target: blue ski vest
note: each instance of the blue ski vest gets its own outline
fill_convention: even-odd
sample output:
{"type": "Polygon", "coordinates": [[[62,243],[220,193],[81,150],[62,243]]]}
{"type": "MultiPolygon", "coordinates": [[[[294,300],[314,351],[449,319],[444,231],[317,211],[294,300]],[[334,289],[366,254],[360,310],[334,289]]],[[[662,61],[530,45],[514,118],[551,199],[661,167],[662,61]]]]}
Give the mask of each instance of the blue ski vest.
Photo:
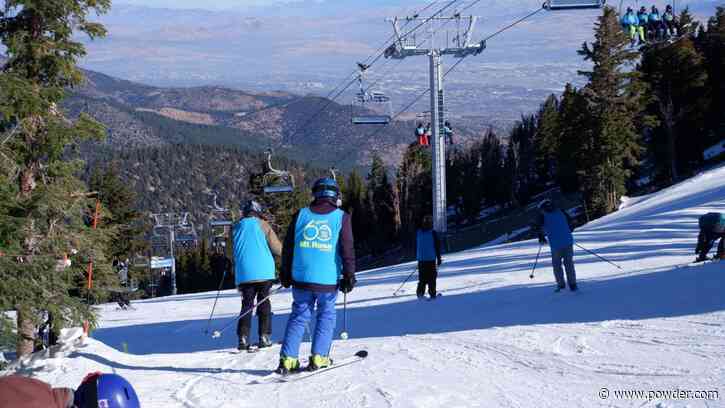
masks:
{"type": "Polygon", "coordinates": [[[235,264],[235,285],[257,281],[275,280],[275,263],[264,233],[261,228],[258,220],[252,216],[241,220],[234,225],[232,234],[233,240],[233,253],[235,264]]]}
{"type": "Polygon", "coordinates": [[[338,247],[339,238],[342,226],[344,211],[337,209],[327,214],[316,214],[308,208],[303,208],[299,213],[295,227],[295,241],[292,270],[292,277],[295,282],[325,285],[337,285],[342,269],[342,262],[338,247]]]}
{"type": "Polygon", "coordinates": [[[437,257],[436,256],[436,252],[435,243],[432,230],[417,230],[417,261],[435,261],[437,257]]]}
{"type": "Polygon", "coordinates": [[[548,238],[551,250],[554,251],[573,245],[573,237],[564,213],[560,210],[556,210],[549,213],[544,213],[544,229],[548,238]]]}

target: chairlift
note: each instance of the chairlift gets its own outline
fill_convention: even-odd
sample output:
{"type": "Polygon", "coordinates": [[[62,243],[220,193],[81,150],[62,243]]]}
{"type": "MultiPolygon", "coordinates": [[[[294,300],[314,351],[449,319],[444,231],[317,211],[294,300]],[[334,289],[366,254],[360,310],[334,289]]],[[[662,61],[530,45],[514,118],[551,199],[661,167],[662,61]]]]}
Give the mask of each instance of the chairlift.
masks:
{"type": "MultiPolygon", "coordinates": [[[[639,47],[640,51],[644,51],[648,47],[667,46],[682,39],[687,33],[687,28],[691,25],[680,26],[676,15],[675,6],[675,1],[673,0],[671,4],[666,4],[663,10],[658,10],[659,18],[657,26],[653,29],[651,20],[644,26],[635,26],[636,30],[632,30],[626,33],[630,36],[631,48],[639,47]],[[671,20],[666,19],[668,8],[671,8],[671,20]]],[[[640,9],[640,3],[636,0],[630,0],[626,2],[626,8],[624,8],[625,4],[625,0],[620,0],[619,7],[619,14],[623,19],[626,14],[627,10],[631,9],[639,20],[640,10],[644,8],[646,13],[651,19],[651,10],[643,6],[640,9]]],[[[623,27],[626,31],[629,26],[622,22],[623,27]]]]}
{"type": "Polygon", "coordinates": [[[360,70],[358,76],[359,90],[354,97],[352,105],[352,124],[357,125],[386,125],[390,123],[393,115],[391,98],[383,92],[366,90],[364,86],[364,75],[369,66],[361,63],[357,63],[360,70]]]}
{"type": "Polygon", "coordinates": [[[603,7],[607,0],[547,0],[544,4],[544,8],[551,11],[565,10],[588,9],[599,9],[603,7]]]}
{"type": "Polygon", "coordinates": [[[272,165],[272,151],[268,150],[266,153],[267,157],[267,163],[268,171],[263,178],[263,190],[265,194],[269,194],[290,193],[294,191],[295,185],[293,176],[287,171],[274,169],[272,165]]]}

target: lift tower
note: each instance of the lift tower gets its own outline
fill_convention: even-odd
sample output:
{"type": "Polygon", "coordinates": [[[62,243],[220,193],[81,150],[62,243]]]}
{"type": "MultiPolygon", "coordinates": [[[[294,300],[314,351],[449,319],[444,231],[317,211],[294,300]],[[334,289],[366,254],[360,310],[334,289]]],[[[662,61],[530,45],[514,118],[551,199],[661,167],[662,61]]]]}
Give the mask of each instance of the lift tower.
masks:
{"type": "Polygon", "coordinates": [[[446,155],[445,149],[444,126],[445,101],[443,83],[444,74],[442,60],[443,55],[450,55],[456,58],[464,58],[468,56],[480,54],[486,47],[485,41],[472,43],[473,30],[477,20],[477,16],[462,16],[458,13],[446,18],[442,16],[425,18],[420,16],[400,18],[396,17],[387,21],[392,22],[395,41],[385,52],[385,58],[401,59],[417,56],[429,56],[430,102],[432,138],[433,165],[432,173],[433,183],[433,210],[434,230],[446,236],[447,230],[446,155]],[[417,45],[415,37],[407,33],[401,33],[400,24],[401,20],[408,24],[422,21],[419,25],[430,25],[430,47],[422,48],[417,45]],[[453,47],[435,48],[435,41],[436,35],[435,24],[456,23],[457,29],[452,39],[446,36],[446,44],[453,47]]]}

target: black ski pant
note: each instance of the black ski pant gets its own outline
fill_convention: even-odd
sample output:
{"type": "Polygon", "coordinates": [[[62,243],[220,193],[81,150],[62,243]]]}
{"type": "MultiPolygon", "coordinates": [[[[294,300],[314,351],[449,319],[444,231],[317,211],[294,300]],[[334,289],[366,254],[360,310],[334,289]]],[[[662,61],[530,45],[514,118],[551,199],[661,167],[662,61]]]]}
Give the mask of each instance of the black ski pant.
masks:
{"type": "Polygon", "coordinates": [[[716,256],[720,258],[725,257],[725,233],[719,233],[706,229],[701,229],[698,237],[698,241],[696,250],[699,259],[705,259],[712,248],[715,242],[719,238],[720,240],[716,256]]]}
{"type": "MultiPolygon", "coordinates": [[[[263,335],[271,336],[272,327],[271,326],[271,299],[263,300],[269,295],[272,285],[272,281],[259,282],[243,284],[238,286],[242,299],[242,307],[241,314],[250,311],[255,305],[255,297],[257,306],[256,311],[258,318],[258,333],[260,337],[263,335]]],[[[240,338],[244,336],[249,339],[253,313],[249,312],[237,322],[237,333],[240,338]]]]}
{"type": "Polygon", "coordinates": [[[427,285],[429,295],[433,298],[436,297],[436,293],[437,267],[436,261],[419,261],[418,263],[419,281],[417,287],[416,293],[418,297],[422,297],[425,293],[427,285]]]}

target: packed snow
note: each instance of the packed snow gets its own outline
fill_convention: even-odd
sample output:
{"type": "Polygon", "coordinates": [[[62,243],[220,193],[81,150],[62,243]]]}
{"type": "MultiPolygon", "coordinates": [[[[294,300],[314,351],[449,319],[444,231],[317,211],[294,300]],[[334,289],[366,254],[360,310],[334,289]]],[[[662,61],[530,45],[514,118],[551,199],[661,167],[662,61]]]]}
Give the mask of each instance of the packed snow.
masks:
{"type": "MultiPolygon", "coordinates": [[[[686,407],[725,407],[725,263],[693,265],[698,216],[709,211],[725,211],[725,166],[641,199],[632,199],[619,211],[576,230],[575,242],[621,266],[621,270],[577,248],[575,256],[580,291],[555,293],[548,248],[543,250],[533,280],[529,278],[539,246],[536,240],[481,248],[445,255],[437,286],[445,294],[434,301],[416,300],[414,276],[395,297],[393,293],[415,268],[412,263],[361,272],[357,288],[348,296],[348,340],[339,340],[343,319],[340,295],[337,336],[330,355],[340,360],[363,348],[371,352],[367,360],[298,381],[283,384],[255,382],[276,368],[279,348],[252,354],[232,354],[236,341],[234,324],[216,340],[209,334],[224,327],[240,310],[240,299],[236,291],[223,291],[210,327],[206,326],[216,292],[168,297],[134,302],[135,310],[121,311],[111,304],[100,307],[100,326],[82,346],[46,365],[36,362],[23,370],[57,386],[74,386],[91,370],[121,373],[134,385],[145,407],[581,407],[586,406],[686,407]],[[711,400],[650,398],[624,399],[614,395],[620,390],[665,391],[718,391],[719,395],[711,400]]],[[[274,340],[281,340],[291,301],[289,289],[274,295],[274,340]]],[[[300,355],[306,358],[311,344],[305,342],[300,355]]]]}

